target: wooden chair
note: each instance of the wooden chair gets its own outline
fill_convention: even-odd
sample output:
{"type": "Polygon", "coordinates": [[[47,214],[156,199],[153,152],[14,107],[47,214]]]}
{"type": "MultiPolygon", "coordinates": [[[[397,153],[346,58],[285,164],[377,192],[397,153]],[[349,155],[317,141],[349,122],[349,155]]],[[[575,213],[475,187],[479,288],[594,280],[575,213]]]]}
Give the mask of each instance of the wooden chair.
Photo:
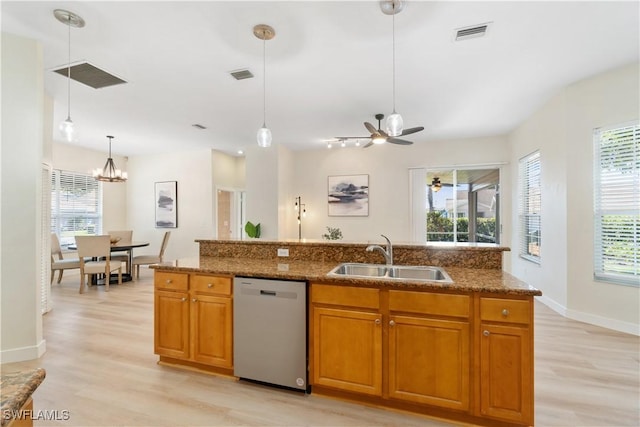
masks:
{"type": "MultiPolygon", "coordinates": [[[[113,239],[118,239],[117,243],[122,244],[131,244],[132,238],[133,230],[123,230],[119,231],[108,231],[109,236],[113,239]]],[[[126,265],[126,272],[132,267],[128,265],[129,261],[129,250],[125,251],[118,251],[120,252],[124,252],[127,254],[115,254],[111,256],[111,261],[116,260],[124,262],[126,265]]]]}
{"type": "Polygon", "coordinates": [[[135,278],[138,279],[139,277],[140,265],[146,265],[160,263],[163,261],[163,257],[170,237],[171,232],[167,231],[164,235],[160,248],[159,255],[142,255],[134,256],[132,263],[135,268],[135,278]]]}
{"type": "Polygon", "coordinates": [[[77,249],[80,259],[80,272],[81,276],[79,293],[83,293],[85,284],[85,275],[105,274],[105,291],[109,291],[109,286],[110,272],[118,270],[118,285],[122,284],[122,261],[111,261],[110,235],[103,235],[101,236],[75,236],[77,249]],[[85,257],[91,257],[92,261],[85,261],[85,257]]]}
{"type": "Polygon", "coordinates": [[[79,258],[64,258],[58,237],[55,233],[51,233],[51,283],[52,285],[56,270],[59,272],[57,283],[60,284],[63,275],[63,271],[69,269],[80,269],[80,262],[79,258]]]}

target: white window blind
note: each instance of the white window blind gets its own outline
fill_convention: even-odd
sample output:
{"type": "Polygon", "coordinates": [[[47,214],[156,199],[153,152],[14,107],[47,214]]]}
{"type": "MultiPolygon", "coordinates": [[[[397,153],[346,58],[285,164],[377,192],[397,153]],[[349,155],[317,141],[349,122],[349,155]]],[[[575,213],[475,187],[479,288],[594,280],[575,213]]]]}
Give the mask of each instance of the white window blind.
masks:
{"type": "Polygon", "coordinates": [[[52,174],[51,209],[51,232],[57,233],[62,249],[75,242],[75,235],[93,235],[100,234],[102,230],[101,195],[101,186],[91,175],[59,170],[54,170],[52,174]]]}
{"type": "Polygon", "coordinates": [[[51,244],[49,227],[49,223],[51,204],[51,167],[43,163],[41,171],[41,182],[42,186],[41,193],[41,229],[40,227],[41,239],[40,269],[41,275],[40,279],[41,297],[41,311],[43,315],[52,309],[50,294],[51,256],[51,244]]]}
{"type": "Polygon", "coordinates": [[[519,248],[519,255],[524,258],[533,262],[540,263],[541,249],[541,175],[540,152],[535,152],[519,160],[519,219],[520,223],[519,248]]]}
{"type": "Polygon", "coordinates": [[[635,123],[603,129],[596,129],[594,133],[594,261],[594,275],[597,280],[640,286],[640,259],[638,253],[640,241],[640,126],[635,123]]]}

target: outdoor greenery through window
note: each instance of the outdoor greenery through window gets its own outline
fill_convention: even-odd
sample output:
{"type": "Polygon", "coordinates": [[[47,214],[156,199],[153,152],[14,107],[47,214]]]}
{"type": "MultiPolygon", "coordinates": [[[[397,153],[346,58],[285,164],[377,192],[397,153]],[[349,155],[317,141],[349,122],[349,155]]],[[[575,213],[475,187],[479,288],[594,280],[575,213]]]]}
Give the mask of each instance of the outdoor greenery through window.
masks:
{"type": "Polygon", "coordinates": [[[596,129],[594,133],[594,220],[595,224],[594,243],[594,275],[596,279],[625,284],[640,286],[640,258],[638,252],[640,244],[640,126],[636,123],[607,129],[596,129]]]}
{"type": "Polygon", "coordinates": [[[533,262],[540,263],[541,235],[541,177],[540,152],[535,152],[519,160],[519,218],[520,224],[519,247],[519,252],[520,256],[533,262]]]}
{"type": "Polygon", "coordinates": [[[51,232],[57,234],[64,250],[68,245],[75,244],[75,235],[92,235],[99,234],[102,230],[101,195],[101,185],[90,175],[53,169],[51,187],[51,232]]]}
{"type": "Polygon", "coordinates": [[[499,235],[497,224],[499,224],[499,169],[453,169],[450,170],[429,171],[426,176],[427,207],[426,224],[426,241],[499,243],[499,235]]]}

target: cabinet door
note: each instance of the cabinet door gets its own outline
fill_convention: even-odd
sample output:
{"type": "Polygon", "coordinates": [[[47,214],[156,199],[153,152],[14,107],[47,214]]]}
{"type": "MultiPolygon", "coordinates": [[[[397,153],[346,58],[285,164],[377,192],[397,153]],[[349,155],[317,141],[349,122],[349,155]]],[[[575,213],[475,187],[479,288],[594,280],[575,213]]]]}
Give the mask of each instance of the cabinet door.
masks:
{"type": "Polygon", "coordinates": [[[313,351],[314,361],[313,378],[314,384],[332,387],[338,389],[380,396],[382,391],[382,335],[381,314],[353,310],[321,308],[313,307],[313,351]]]}
{"type": "Polygon", "coordinates": [[[529,329],[525,327],[498,325],[483,323],[481,327],[482,331],[481,343],[480,380],[481,385],[480,402],[480,407],[482,415],[488,416],[529,425],[533,423],[532,351],[530,341],[529,329]]]}
{"type": "Polygon", "coordinates": [[[469,322],[423,318],[410,316],[391,316],[389,323],[389,356],[388,365],[390,397],[409,401],[465,411],[469,409],[469,366],[470,362],[469,343],[469,322]]]}
{"type": "Polygon", "coordinates": [[[189,312],[188,293],[184,292],[180,292],[162,291],[156,290],[154,298],[154,321],[155,325],[154,338],[154,350],[156,354],[175,358],[186,359],[189,357],[189,312]]]}
{"type": "Polygon", "coordinates": [[[211,365],[232,368],[232,307],[231,298],[197,294],[192,297],[192,352],[194,360],[211,365]]]}

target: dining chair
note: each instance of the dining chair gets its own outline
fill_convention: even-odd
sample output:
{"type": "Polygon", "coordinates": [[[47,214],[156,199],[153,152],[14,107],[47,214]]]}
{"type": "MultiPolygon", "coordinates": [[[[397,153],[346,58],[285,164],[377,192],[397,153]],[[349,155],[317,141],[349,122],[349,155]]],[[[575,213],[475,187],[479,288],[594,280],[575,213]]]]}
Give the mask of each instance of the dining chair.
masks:
{"type": "Polygon", "coordinates": [[[80,262],[79,258],[64,258],[58,237],[56,233],[51,233],[51,284],[53,283],[55,272],[59,271],[57,283],[60,284],[63,275],[63,271],[69,269],[80,269],[80,262]]]}
{"type": "Polygon", "coordinates": [[[164,235],[160,248],[159,255],[142,255],[134,256],[132,262],[135,269],[135,278],[138,279],[139,277],[140,265],[146,265],[160,263],[163,261],[163,257],[170,237],[171,232],[167,231],[164,235]]]}
{"type": "MultiPolygon", "coordinates": [[[[115,244],[131,244],[132,238],[133,230],[123,230],[119,231],[111,231],[107,232],[112,239],[119,239],[115,244]]],[[[130,267],[128,264],[129,262],[129,250],[124,250],[125,254],[115,254],[111,256],[111,260],[116,260],[124,262],[126,265],[126,271],[129,271],[130,267]]],[[[117,252],[123,252],[122,250],[117,252]]]]}
{"type": "Polygon", "coordinates": [[[122,284],[122,262],[117,260],[111,260],[110,235],[102,235],[100,236],[77,236],[75,237],[78,254],[80,258],[80,273],[81,273],[79,293],[83,293],[85,284],[85,275],[105,274],[105,291],[109,291],[109,285],[110,273],[117,270],[118,274],[118,285],[122,284]],[[85,261],[85,257],[91,257],[92,261],[85,261]]]}

